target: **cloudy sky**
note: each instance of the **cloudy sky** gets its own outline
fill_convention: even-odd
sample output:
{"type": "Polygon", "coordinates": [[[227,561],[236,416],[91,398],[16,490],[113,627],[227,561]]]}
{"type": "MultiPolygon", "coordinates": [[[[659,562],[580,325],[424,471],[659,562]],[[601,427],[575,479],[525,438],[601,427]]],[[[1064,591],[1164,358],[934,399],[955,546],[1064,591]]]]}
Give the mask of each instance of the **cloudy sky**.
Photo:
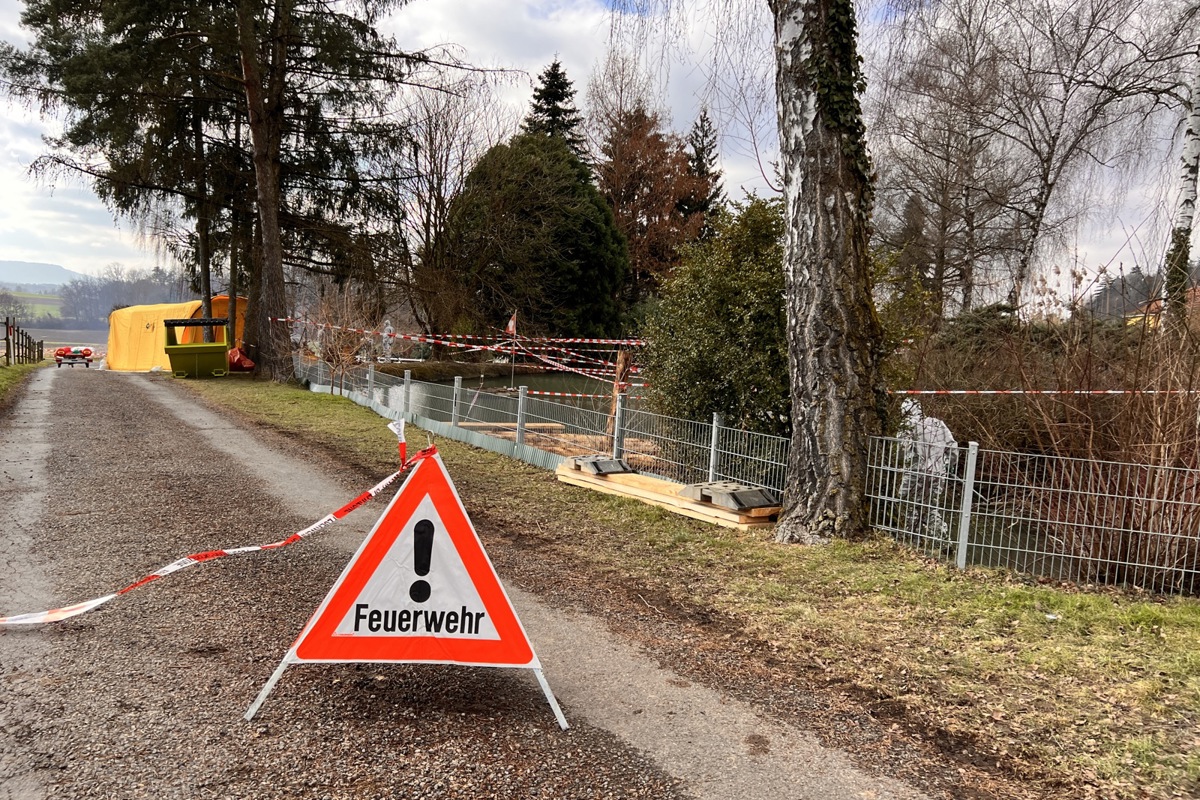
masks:
{"type": "MultiPolygon", "coordinates": [[[[462,47],[465,58],[472,63],[523,71],[503,93],[522,113],[529,103],[535,78],[557,55],[578,91],[576,101],[582,108],[589,76],[606,53],[613,19],[606,3],[591,0],[415,0],[393,17],[388,26],[404,47],[417,48],[453,43],[462,47]]],[[[45,148],[41,136],[54,130],[54,122],[0,100],[0,259],[56,263],[80,272],[95,273],[114,261],[131,268],[153,267],[156,259],[151,243],[143,241],[127,222],[118,224],[82,181],[61,179],[51,186],[28,176],[28,166],[45,148]]],[[[684,62],[676,51],[686,49],[694,61],[705,62],[705,30],[700,27],[691,32],[697,47],[681,42],[656,60],[663,98],[675,128],[686,132],[704,100],[708,69],[684,62]]],[[[740,131],[727,137],[730,154],[725,158],[726,186],[732,196],[740,196],[742,189],[765,189],[745,131],[740,131]]],[[[18,22],[23,5],[19,0],[0,0],[0,38],[17,44],[26,41],[18,22]]]]}
{"type": "MultiPolygon", "coordinates": [[[[525,71],[504,93],[522,114],[527,107],[536,75],[557,56],[578,90],[577,104],[583,107],[588,79],[607,51],[614,20],[606,0],[411,0],[387,25],[404,47],[419,48],[454,42],[470,63],[525,71]]],[[[746,190],[770,193],[759,164],[775,158],[770,72],[753,72],[738,85],[730,80],[733,71],[714,67],[721,55],[713,51],[712,42],[743,30],[741,50],[762,53],[770,31],[765,2],[747,0],[743,18],[721,21],[721,38],[714,23],[704,23],[703,5],[723,0],[696,0],[686,4],[689,15],[668,21],[670,45],[652,44],[642,54],[653,64],[665,109],[675,130],[686,131],[703,102],[714,108],[722,135],[721,154],[727,192],[736,199],[746,190]]],[[[44,149],[40,136],[53,129],[53,122],[0,101],[0,259],[57,263],[77,271],[95,273],[113,261],[132,268],[152,266],[156,260],[151,243],[143,242],[127,223],[118,225],[82,182],[60,181],[54,186],[37,183],[27,175],[27,167],[44,149]]],[[[1082,265],[1090,272],[1099,266],[1153,262],[1162,248],[1171,206],[1163,182],[1155,177],[1133,188],[1119,212],[1081,226],[1062,262],[1082,265]]],[[[19,26],[21,0],[0,0],[0,38],[17,43],[25,41],[19,26]]],[[[1168,178],[1176,174],[1176,154],[1164,152],[1160,163],[1146,165],[1146,174],[1168,178]]]]}

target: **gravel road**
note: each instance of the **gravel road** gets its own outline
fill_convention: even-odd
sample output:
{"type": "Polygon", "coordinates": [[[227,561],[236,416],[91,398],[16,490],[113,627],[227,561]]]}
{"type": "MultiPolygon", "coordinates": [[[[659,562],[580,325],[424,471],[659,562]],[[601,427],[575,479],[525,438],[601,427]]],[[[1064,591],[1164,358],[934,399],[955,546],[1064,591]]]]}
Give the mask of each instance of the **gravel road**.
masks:
{"type": "MultiPolygon", "coordinates": [[[[415,665],[307,665],[290,668],[257,718],[249,724],[241,716],[384,506],[381,498],[315,537],[283,550],[232,557],[177,573],[69,622],[0,632],[0,800],[55,798],[742,798],[921,798],[923,794],[897,780],[867,774],[799,728],[758,714],[754,705],[686,680],[593,616],[556,606],[549,594],[535,595],[508,581],[508,590],[572,727],[562,733],[528,671],[415,665]]],[[[336,464],[308,461],[273,435],[246,430],[203,408],[165,377],[51,368],[37,372],[23,398],[0,422],[0,614],[36,611],[105,594],[187,553],[274,541],[320,518],[372,483],[336,464]]]]}

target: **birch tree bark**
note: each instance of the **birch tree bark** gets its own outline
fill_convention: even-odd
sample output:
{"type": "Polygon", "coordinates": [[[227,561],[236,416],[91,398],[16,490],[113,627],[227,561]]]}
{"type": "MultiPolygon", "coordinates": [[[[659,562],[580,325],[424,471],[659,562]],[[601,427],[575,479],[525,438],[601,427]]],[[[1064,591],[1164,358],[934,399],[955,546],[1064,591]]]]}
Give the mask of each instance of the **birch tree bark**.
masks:
{"type": "Polygon", "coordinates": [[[1165,263],[1168,314],[1177,320],[1186,319],[1186,299],[1189,286],[1190,244],[1195,217],[1200,169],[1200,60],[1196,61],[1194,69],[1189,102],[1184,128],[1180,178],[1180,197],[1165,263]]]}
{"type": "Polygon", "coordinates": [[[871,296],[872,280],[868,249],[869,217],[872,197],[859,96],[863,87],[856,42],[856,22],[852,0],[770,0],[775,32],[777,109],[786,216],[785,268],[793,431],[783,516],[775,532],[778,541],[808,543],[860,535],[867,530],[866,474],[868,437],[880,429],[885,397],[880,376],[881,330],[871,296]]]}

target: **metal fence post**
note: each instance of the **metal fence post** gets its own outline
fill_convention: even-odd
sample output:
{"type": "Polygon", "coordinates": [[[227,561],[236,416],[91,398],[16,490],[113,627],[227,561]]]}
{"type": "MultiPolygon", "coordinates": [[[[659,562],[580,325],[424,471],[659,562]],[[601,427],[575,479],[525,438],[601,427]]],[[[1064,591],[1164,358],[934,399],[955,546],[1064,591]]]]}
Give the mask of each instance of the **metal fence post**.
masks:
{"type": "Polygon", "coordinates": [[[613,434],[612,457],[615,460],[621,459],[623,455],[623,445],[627,394],[624,392],[618,393],[614,419],[613,434]]]}
{"type": "Polygon", "coordinates": [[[976,467],[979,445],[975,442],[968,442],[967,463],[964,472],[957,547],[955,563],[958,569],[965,569],[967,562],[967,551],[969,539],[976,467]]]}
{"type": "Polygon", "coordinates": [[[524,444],[525,437],[526,417],[526,408],[528,387],[523,385],[518,387],[518,400],[516,424],[516,438],[515,440],[517,444],[524,444]]]}
{"type": "Polygon", "coordinates": [[[410,413],[410,399],[412,376],[411,370],[404,370],[403,397],[403,413],[410,413]]]}
{"type": "Polygon", "coordinates": [[[454,378],[451,423],[455,427],[459,426],[462,382],[462,376],[457,376],[454,378]]]}
{"type": "Polygon", "coordinates": [[[369,400],[374,401],[375,399],[374,391],[375,381],[375,368],[374,364],[368,365],[367,386],[367,395],[369,400]]]}
{"type": "Polygon", "coordinates": [[[722,415],[718,412],[714,412],[712,418],[712,427],[708,476],[708,481],[712,482],[716,480],[718,461],[719,431],[722,424],[722,415]]]}

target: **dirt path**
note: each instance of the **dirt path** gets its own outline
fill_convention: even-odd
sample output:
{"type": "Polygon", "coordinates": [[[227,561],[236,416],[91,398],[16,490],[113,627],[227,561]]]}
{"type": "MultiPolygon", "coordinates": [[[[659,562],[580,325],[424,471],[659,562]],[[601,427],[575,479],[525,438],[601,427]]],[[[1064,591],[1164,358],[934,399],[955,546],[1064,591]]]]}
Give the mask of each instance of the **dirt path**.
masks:
{"type": "MultiPolygon", "coordinates": [[[[920,793],[896,781],[867,775],[799,729],[760,717],[753,707],[667,672],[597,619],[560,610],[509,583],[509,590],[573,728],[561,734],[531,677],[525,672],[441,667],[335,665],[291,668],[253,725],[240,716],[383,506],[376,502],[337,527],[284,551],[231,558],[173,575],[73,622],[0,634],[0,798],[82,797],[843,798],[918,798],[920,793]]],[[[359,475],[304,460],[198,406],[168,380],[101,371],[39,372],[27,396],[0,426],[0,454],[5,470],[2,613],[28,611],[102,594],[190,551],[271,541],[314,521],[366,487],[359,475]],[[74,485],[79,497],[47,503],[46,478],[53,486],[74,485]],[[77,425],[47,424],[76,415],[77,425]]]]}

